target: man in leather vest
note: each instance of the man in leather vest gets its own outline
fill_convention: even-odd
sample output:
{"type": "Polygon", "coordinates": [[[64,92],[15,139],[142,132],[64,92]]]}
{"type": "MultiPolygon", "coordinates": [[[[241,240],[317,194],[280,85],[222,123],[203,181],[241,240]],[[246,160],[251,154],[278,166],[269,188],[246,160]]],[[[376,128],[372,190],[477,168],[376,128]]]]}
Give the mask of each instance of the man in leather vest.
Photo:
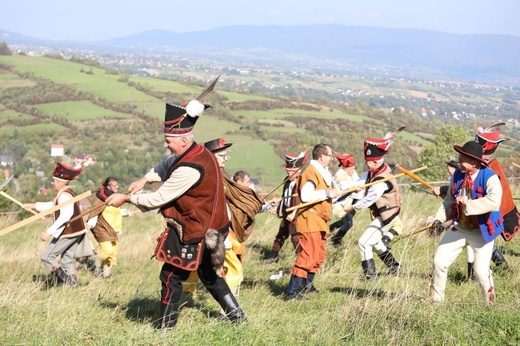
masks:
{"type": "Polygon", "coordinates": [[[162,267],[160,277],[162,284],[160,307],[162,319],[157,330],[172,329],[177,323],[181,301],[182,283],[196,270],[201,281],[222,308],[227,318],[236,323],[245,322],[247,318],[224,280],[216,273],[221,271],[225,253],[223,241],[228,232],[229,220],[226,209],[224,190],[220,170],[213,154],[207,149],[195,142],[192,132],[193,127],[204,109],[208,107],[197,100],[193,100],[184,106],[167,103],[166,108],[164,136],[164,147],[171,151],[172,156],[157,165],[141,179],[130,184],[128,193],[134,193],[141,190],[145,184],[155,182],[163,183],[156,192],[143,194],[114,194],[107,199],[110,205],[119,206],[126,202],[132,203],[144,209],[153,209],[159,207],[169,227],[164,231],[156,250],[156,258],[164,263],[162,267]]]}
{"type": "MultiPolygon", "coordinates": [[[[360,251],[362,268],[366,279],[369,280],[376,277],[376,272],[375,263],[373,257],[373,250],[389,269],[388,274],[395,275],[402,269],[400,265],[383,241],[383,237],[388,234],[390,235],[395,223],[399,220],[400,208],[399,193],[395,179],[391,179],[383,182],[372,185],[365,191],[365,196],[353,204],[344,208],[346,212],[358,211],[362,209],[369,208],[371,211],[373,219],[360,238],[358,242],[358,246],[360,251]]],[[[391,176],[391,169],[384,161],[384,156],[391,148],[394,138],[393,136],[386,136],[382,139],[367,137],[364,141],[364,157],[369,171],[360,178],[360,182],[364,184],[379,181],[391,176]]]]}
{"type": "Polygon", "coordinates": [[[434,219],[441,223],[452,219],[452,224],[441,240],[434,255],[432,280],[430,288],[430,298],[434,301],[444,301],[448,269],[458,256],[464,247],[468,246],[472,248],[475,257],[474,264],[475,275],[480,284],[484,298],[485,303],[489,305],[494,303],[496,295],[490,265],[494,244],[494,239],[502,233],[504,226],[500,208],[502,196],[502,189],[498,175],[487,167],[487,163],[482,157],[483,148],[477,142],[471,141],[462,146],[454,145],[454,149],[459,153],[459,167],[451,178],[446,196],[434,219]]]}
{"type": "MultiPolygon", "coordinates": [[[[41,259],[43,263],[52,273],[57,285],[64,285],[76,288],[78,284],[75,267],[73,263],[74,256],[77,246],[84,239],[86,232],[86,228],[82,218],[68,224],[70,220],[80,214],[79,201],[64,207],[54,213],[54,222],[48,229],[40,234],[40,238],[43,242],[52,236],[52,240],[41,255],[41,259]],[[61,266],[57,260],[57,256],[60,256],[61,266]]],[[[77,169],[58,162],[53,172],[53,179],[52,184],[57,193],[53,202],[37,202],[33,204],[24,204],[24,209],[34,209],[40,212],[50,209],[56,205],[61,204],[75,197],[75,194],[69,186],[70,181],[77,179],[82,170],[81,168],[77,169]]]]}
{"type": "Polygon", "coordinates": [[[295,218],[296,210],[290,213],[285,210],[300,203],[298,196],[294,196],[298,189],[297,184],[297,180],[301,172],[302,166],[306,163],[308,156],[304,153],[297,156],[292,154],[286,154],[285,159],[285,167],[287,175],[284,180],[282,192],[282,199],[278,205],[277,210],[277,215],[281,220],[278,232],[273,243],[269,257],[264,260],[263,263],[271,263],[279,261],[279,253],[287,238],[291,237],[291,241],[295,250],[296,250],[299,243],[299,238],[296,232],[294,216],[295,218]]]}

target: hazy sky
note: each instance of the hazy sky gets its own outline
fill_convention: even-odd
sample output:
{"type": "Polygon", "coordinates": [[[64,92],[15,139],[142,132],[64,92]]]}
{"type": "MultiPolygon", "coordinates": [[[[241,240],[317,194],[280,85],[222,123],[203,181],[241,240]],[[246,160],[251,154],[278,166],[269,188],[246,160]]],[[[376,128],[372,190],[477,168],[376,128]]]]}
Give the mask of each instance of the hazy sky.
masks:
{"type": "Polygon", "coordinates": [[[477,33],[504,34],[520,37],[520,0],[323,0],[319,1],[299,0],[239,0],[87,0],[0,0],[0,29],[38,38],[54,39],[101,40],[131,35],[148,30],[159,29],[176,32],[203,31],[218,27],[234,25],[285,25],[330,24],[355,25],[397,28],[411,28],[428,29],[460,34],[477,33]]]}

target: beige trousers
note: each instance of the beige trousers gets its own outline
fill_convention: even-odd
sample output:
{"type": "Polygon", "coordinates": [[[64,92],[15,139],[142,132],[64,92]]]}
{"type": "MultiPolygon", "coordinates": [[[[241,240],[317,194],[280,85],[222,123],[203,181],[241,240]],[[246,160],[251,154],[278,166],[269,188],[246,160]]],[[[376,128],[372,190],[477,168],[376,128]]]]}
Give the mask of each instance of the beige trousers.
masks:
{"type": "Polygon", "coordinates": [[[486,243],[483,238],[479,230],[469,231],[458,229],[454,232],[451,228],[446,231],[444,236],[441,240],[436,250],[433,261],[433,266],[432,283],[430,295],[434,301],[443,301],[445,296],[446,283],[447,279],[448,269],[458,256],[465,246],[471,247],[474,253],[474,273],[481,287],[485,303],[489,304],[490,293],[494,293],[494,285],[490,265],[492,253],[494,245],[494,241],[486,243]]]}

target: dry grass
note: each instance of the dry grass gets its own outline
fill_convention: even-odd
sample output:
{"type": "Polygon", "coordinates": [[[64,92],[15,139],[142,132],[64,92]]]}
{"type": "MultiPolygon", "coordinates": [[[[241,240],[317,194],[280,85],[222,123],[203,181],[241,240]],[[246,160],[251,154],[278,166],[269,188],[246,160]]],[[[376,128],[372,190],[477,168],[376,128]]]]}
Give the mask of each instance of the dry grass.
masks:
{"type": "MultiPolygon", "coordinates": [[[[355,218],[355,227],[346,235],[341,249],[330,247],[326,263],[316,278],[316,285],[320,292],[308,301],[284,301],[279,296],[286,288],[294,258],[290,243],[282,249],[283,259],[277,264],[264,265],[259,262],[271,245],[278,228],[278,218],[268,214],[259,215],[257,226],[247,244],[248,251],[245,256],[245,280],[238,299],[250,319],[247,325],[233,325],[216,321],[220,310],[216,303],[201,287],[195,295],[193,303],[184,307],[176,330],[165,334],[154,332],[153,328],[158,317],[159,279],[160,262],[150,259],[161,227],[160,216],[139,214],[126,218],[120,244],[119,264],[112,280],[97,279],[89,272],[79,271],[80,289],[46,287],[43,281],[47,273],[38,258],[46,245],[38,240],[38,234],[50,221],[41,221],[0,238],[0,339],[3,345],[221,345],[288,345],[301,344],[324,345],[340,344],[353,345],[385,345],[396,343],[407,345],[493,345],[515,345],[520,343],[519,316],[520,297],[519,290],[520,246],[517,238],[509,243],[499,242],[506,250],[506,256],[514,271],[494,274],[499,299],[492,309],[482,306],[478,284],[465,282],[465,253],[461,254],[450,270],[445,304],[433,304],[427,299],[431,261],[438,241],[422,234],[394,243],[393,253],[404,266],[403,272],[397,277],[382,276],[368,283],[362,277],[357,241],[369,221],[367,212],[361,212],[355,218]],[[275,282],[268,278],[280,269],[287,275],[275,282]]],[[[420,227],[426,218],[436,210],[439,200],[421,194],[407,193],[404,197],[403,219],[407,232],[420,227]]],[[[384,273],[383,264],[376,258],[378,269],[384,273]]]]}

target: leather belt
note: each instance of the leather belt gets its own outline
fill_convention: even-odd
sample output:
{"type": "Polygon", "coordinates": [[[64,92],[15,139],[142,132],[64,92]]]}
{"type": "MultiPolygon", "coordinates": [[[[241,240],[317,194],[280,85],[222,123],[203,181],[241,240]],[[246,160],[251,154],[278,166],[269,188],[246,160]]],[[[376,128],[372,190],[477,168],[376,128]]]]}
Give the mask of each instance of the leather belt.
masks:
{"type": "Polygon", "coordinates": [[[326,222],[330,222],[330,217],[320,212],[313,208],[312,207],[309,211],[318,216],[326,222]]]}

